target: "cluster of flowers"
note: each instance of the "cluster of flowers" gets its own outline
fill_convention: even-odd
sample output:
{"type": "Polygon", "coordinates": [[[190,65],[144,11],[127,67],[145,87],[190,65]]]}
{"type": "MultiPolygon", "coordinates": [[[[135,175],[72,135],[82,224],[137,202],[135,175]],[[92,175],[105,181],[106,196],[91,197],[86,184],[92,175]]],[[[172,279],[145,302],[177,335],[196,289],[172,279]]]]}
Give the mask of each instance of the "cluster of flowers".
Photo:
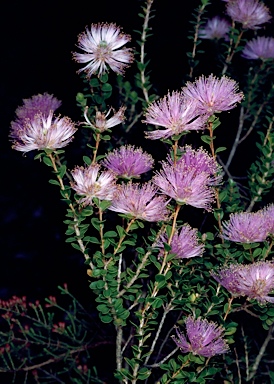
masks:
{"type": "MultiPolygon", "coordinates": [[[[248,29],[255,30],[260,29],[262,25],[268,22],[271,18],[269,10],[264,3],[257,0],[231,0],[227,2],[226,9],[226,13],[230,20],[223,18],[218,15],[208,20],[206,24],[200,29],[199,34],[200,38],[205,39],[225,39],[225,41],[229,41],[229,33],[232,23],[240,23],[244,31],[248,29]]],[[[242,56],[247,59],[252,59],[254,60],[259,59],[263,60],[274,59],[274,37],[258,36],[247,42],[242,52],[242,56]]]]}
{"type": "MultiPolygon", "coordinates": [[[[166,221],[169,216],[168,204],[173,198],[178,205],[187,204],[197,208],[210,210],[215,198],[215,188],[222,180],[220,167],[214,157],[209,155],[203,148],[194,149],[190,146],[179,147],[176,154],[168,154],[166,161],[162,161],[162,169],[156,172],[152,180],[143,184],[133,182],[133,178],[139,178],[144,173],[152,170],[154,161],[150,155],[142,150],[131,145],[126,145],[108,154],[100,164],[94,162],[85,167],[77,167],[71,172],[73,179],[71,186],[80,197],[78,202],[84,206],[93,204],[94,199],[110,201],[109,209],[133,218],[151,222],[166,221]],[[116,183],[118,177],[125,179],[128,182],[116,183]]],[[[153,140],[174,137],[192,130],[202,130],[206,128],[209,117],[216,113],[232,109],[242,100],[243,96],[235,81],[224,76],[219,79],[211,75],[207,77],[202,76],[194,82],[188,82],[180,92],[169,93],[161,100],[153,102],[146,110],[144,123],[155,125],[160,128],[146,133],[146,137],[153,140]]],[[[72,139],[77,127],[68,117],[54,117],[54,113],[60,106],[61,102],[51,95],[35,95],[30,99],[24,100],[24,104],[16,110],[16,119],[11,125],[11,135],[14,149],[24,152],[35,150],[54,150],[65,147],[72,139]]],[[[120,48],[130,40],[130,36],[123,34],[115,24],[96,24],[79,36],[79,47],[85,53],[74,53],[75,60],[86,65],[81,71],[85,71],[88,77],[94,74],[100,76],[110,68],[120,75],[133,59],[132,49],[120,48]]],[[[273,263],[262,262],[249,266],[233,265],[211,275],[234,295],[246,295],[261,302],[274,301],[268,294],[274,287],[273,263]]],[[[223,338],[223,329],[215,324],[204,320],[187,317],[186,322],[186,330],[189,341],[177,331],[179,339],[175,341],[182,351],[195,353],[207,357],[226,352],[228,348],[223,338]]],[[[273,216],[273,206],[269,206],[263,213],[249,214],[234,214],[224,225],[223,237],[230,240],[243,242],[264,241],[269,233],[273,233],[273,218],[271,228],[262,222],[262,217],[273,216]]],[[[227,14],[236,22],[242,23],[244,28],[255,29],[270,19],[268,9],[256,0],[230,0],[227,5],[227,14]]],[[[204,250],[203,244],[199,244],[198,233],[187,224],[175,231],[171,244],[171,253],[181,259],[201,256],[204,250]]],[[[113,111],[113,116],[109,117],[112,108],[107,113],[97,112],[92,122],[85,113],[86,123],[99,134],[121,123],[124,119],[125,108],[121,107],[118,112],[113,111]]],[[[224,37],[227,33],[228,23],[216,19],[199,32],[203,38],[224,37]]],[[[156,245],[162,251],[167,240],[167,235],[163,234],[156,245]]],[[[272,39],[265,45],[263,56],[272,49],[272,39]]],[[[245,57],[249,56],[246,48],[245,57]]]]}

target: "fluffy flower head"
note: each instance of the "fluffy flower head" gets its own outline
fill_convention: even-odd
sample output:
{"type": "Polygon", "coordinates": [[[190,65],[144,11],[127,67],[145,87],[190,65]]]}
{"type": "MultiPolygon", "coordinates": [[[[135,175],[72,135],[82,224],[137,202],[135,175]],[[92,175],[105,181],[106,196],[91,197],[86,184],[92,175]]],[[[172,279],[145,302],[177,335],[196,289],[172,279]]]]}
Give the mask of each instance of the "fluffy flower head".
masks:
{"type": "Polygon", "coordinates": [[[242,92],[238,92],[238,87],[237,83],[233,80],[225,76],[223,76],[219,79],[211,74],[209,77],[202,76],[197,79],[194,83],[188,81],[186,85],[182,90],[184,95],[189,98],[197,100],[197,110],[201,113],[205,114],[209,116],[217,112],[226,111],[234,108],[238,102],[240,102],[244,96],[242,92]]]}
{"type": "Polygon", "coordinates": [[[216,16],[211,19],[210,18],[204,26],[204,27],[200,28],[199,33],[199,37],[203,39],[219,39],[224,38],[226,41],[228,38],[228,34],[230,27],[230,23],[225,19],[218,17],[220,16],[216,16]]]}
{"type": "MultiPolygon", "coordinates": [[[[197,233],[197,229],[193,229],[188,225],[184,225],[179,231],[175,231],[170,245],[171,249],[169,253],[175,254],[177,258],[181,259],[190,258],[198,256],[202,256],[204,249],[204,245],[199,243],[199,241],[197,233]]],[[[164,248],[164,243],[168,243],[168,238],[166,234],[165,234],[160,237],[159,241],[156,245],[160,248],[164,248]]],[[[163,252],[161,249],[160,256],[163,252]]]]}
{"type": "Polygon", "coordinates": [[[119,185],[111,206],[108,208],[111,210],[128,215],[133,218],[139,219],[151,222],[161,221],[166,219],[168,215],[168,211],[166,207],[167,203],[166,198],[162,196],[156,196],[157,189],[151,183],[147,183],[142,185],[136,184],[130,182],[126,184],[119,185]]]}
{"type": "Polygon", "coordinates": [[[189,315],[185,320],[186,328],[186,336],[180,332],[176,329],[178,340],[174,336],[174,341],[183,353],[193,353],[194,355],[198,355],[207,357],[211,357],[220,354],[226,353],[228,350],[228,346],[225,340],[223,339],[224,329],[216,324],[205,319],[195,319],[189,315]]]}
{"type": "Polygon", "coordinates": [[[247,59],[262,59],[260,60],[274,59],[274,38],[272,37],[268,37],[262,36],[253,39],[247,43],[245,47],[242,52],[242,56],[247,59]]]}
{"type": "Polygon", "coordinates": [[[113,152],[108,154],[102,163],[106,168],[114,172],[118,176],[128,179],[139,177],[142,174],[152,169],[154,161],[151,155],[147,153],[143,152],[142,148],[136,148],[130,145],[126,145],[114,150],[113,152]]]}
{"type": "Polygon", "coordinates": [[[80,63],[86,64],[79,72],[84,71],[87,73],[87,77],[89,77],[96,72],[100,76],[108,71],[108,66],[116,73],[123,74],[125,69],[133,60],[133,55],[130,48],[122,48],[125,44],[131,40],[131,37],[121,32],[121,28],[112,23],[110,24],[92,24],[90,29],[86,28],[86,31],[78,36],[78,48],[82,49],[85,53],[74,53],[73,55],[76,61],[80,63]]]}
{"type": "Polygon", "coordinates": [[[23,129],[24,124],[28,121],[33,119],[37,114],[41,114],[47,117],[51,111],[54,112],[60,107],[61,101],[54,97],[54,96],[47,93],[43,93],[45,94],[40,94],[32,96],[32,97],[27,99],[23,99],[23,105],[18,107],[15,112],[16,116],[17,116],[16,120],[11,122],[11,128],[10,137],[15,138],[17,137],[17,132],[23,129]]]}
{"type": "Polygon", "coordinates": [[[214,201],[214,193],[213,189],[209,187],[211,180],[210,176],[207,172],[199,171],[195,166],[188,166],[182,161],[175,164],[162,163],[162,168],[154,177],[153,181],[159,188],[161,192],[174,199],[175,199],[178,204],[187,204],[199,208],[203,208],[207,210],[211,210],[211,205],[214,201]]]}
{"type": "Polygon", "coordinates": [[[227,13],[231,18],[234,21],[238,22],[242,24],[243,28],[248,29],[258,29],[263,24],[267,22],[271,19],[271,14],[270,16],[269,10],[263,3],[258,0],[229,0],[227,6],[227,13]]]}
{"type": "Polygon", "coordinates": [[[146,138],[153,139],[167,138],[182,133],[183,131],[194,130],[200,130],[204,128],[206,120],[205,116],[198,116],[196,101],[184,98],[181,92],[173,92],[172,94],[168,93],[163,99],[153,102],[146,111],[145,120],[142,122],[166,128],[159,130],[146,132],[146,138]]]}
{"type": "MultiPolygon", "coordinates": [[[[198,173],[205,172],[210,176],[210,180],[209,185],[217,185],[221,182],[222,178],[221,172],[222,170],[221,166],[217,163],[216,159],[208,154],[208,152],[201,147],[196,150],[192,149],[192,147],[188,145],[184,147],[179,147],[178,150],[183,154],[177,161],[177,163],[184,163],[186,167],[196,168],[198,173]]],[[[169,155],[168,160],[170,164],[174,164],[172,159],[169,155]]]]}
{"type": "Polygon", "coordinates": [[[266,240],[268,233],[267,223],[263,211],[256,212],[245,212],[235,213],[231,214],[229,220],[223,223],[223,230],[222,237],[228,240],[241,243],[245,243],[262,242],[266,240]]]}
{"type": "Polygon", "coordinates": [[[263,261],[247,265],[233,264],[228,267],[223,268],[216,272],[211,273],[215,280],[223,286],[235,296],[246,296],[251,299],[254,299],[261,303],[269,302],[274,303],[274,297],[268,295],[274,290],[274,266],[273,262],[263,261]]]}
{"type": "Polygon", "coordinates": [[[96,164],[92,164],[87,167],[77,167],[72,171],[72,175],[74,180],[71,184],[72,188],[76,191],[79,196],[84,196],[79,202],[85,206],[88,205],[92,205],[93,201],[93,198],[97,198],[100,200],[112,200],[117,187],[115,183],[115,176],[112,172],[104,171],[99,174],[100,165],[96,164]]]}
{"type": "Polygon", "coordinates": [[[53,111],[52,111],[46,116],[41,113],[36,114],[32,119],[24,119],[24,125],[19,127],[17,131],[13,131],[13,137],[14,139],[13,148],[18,151],[27,152],[33,150],[53,149],[52,150],[65,147],[73,138],[73,135],[77,130],[74,123],[67,117],[59,118],[53,118],[53,111]]]}

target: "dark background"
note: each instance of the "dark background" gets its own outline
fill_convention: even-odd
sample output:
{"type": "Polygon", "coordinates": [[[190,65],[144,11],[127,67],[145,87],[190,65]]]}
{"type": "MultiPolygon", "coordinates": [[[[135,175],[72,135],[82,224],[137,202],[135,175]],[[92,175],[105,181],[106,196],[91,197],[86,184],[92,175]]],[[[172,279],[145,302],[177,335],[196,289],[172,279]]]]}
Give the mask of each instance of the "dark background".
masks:
{"type": "MultiPolygon", "coordinates": [[[[70,289],[78,295],[88,295],[88,281],[82,255],[64,242],[66,229],[63,222],[66,206],[60,202],[58,188],[47,183],[52,174],[45,165],[33,160],[33,154],[24,155],[11,149],[11,144],[8,137],[10,121],[15,118],[14,112],[23,99],[39,93],[49,92],[62,101],[62,107],[57,111],[77,121],[81,119],[81,112],[76,106],[75,95],[83,89],[81,78],[75,73],[80,66],[73,61],[71,52],[76,50],[77,37],[90,23],[105,22],[113,22],[123,27],[124,32],[132,35],[132,42],[128,46],[138,47],[133,43],[137,36],[135,29],[140,30],[142,21],[137,15],[144,3],[138,0],[62,1],[10,1],[1,2],[1,80],[0,84],[1,136],[1,189],[0,202],[1,206],[0,263],[0,298],[6,299],[14,294],[37,298],[56,292],[57,285],[67,282],[70,289]]],[[[149,54],[152,83],[156,85],[155,92],[162,96],[169,90],[175,90],[181,87],[184,74],[189,71],[185,52],[192,46],[186,36],[191,27],[190,21],[193,9],[199,5],[199,1],[154,0],[155,17],[151,23],[154,35],[150,39],[146,48],[149,54]]],[[[220,0],[213,0],[210,16],[224,9],[225,3],[220,0]]],[[[205,58],[205,74],[211,73],[212,69],[208,65],[208,57],[205,58]]],[[[265,2],[270,6],[271,1],[265,2]]]]}

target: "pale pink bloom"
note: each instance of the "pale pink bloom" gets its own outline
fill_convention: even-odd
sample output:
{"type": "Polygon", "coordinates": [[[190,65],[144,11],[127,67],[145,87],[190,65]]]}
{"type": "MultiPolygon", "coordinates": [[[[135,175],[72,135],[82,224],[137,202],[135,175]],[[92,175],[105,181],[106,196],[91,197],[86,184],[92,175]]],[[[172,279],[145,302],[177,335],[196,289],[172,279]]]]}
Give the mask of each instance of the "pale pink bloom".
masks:
{"type": "Polygon", "coordinates": [[[223,286],[235,296],[246,296],[250,299],[254,299],[261,303],[269,302],[274,303],[274,297],[268,295],[274,291],[274,266],[273,262],[263,261],[259,261],[259,262],[247,265],[237,264],[231,264],[230,266],[222,268],[215,272],[211,272],[211,274],[217,282],[223,286]]]}
{"type": "Polygon", "coordinates": [[[31,97],[27,99],[23,99],[23,105],[18,107],[15,112],[16,116],[17,116],[16,120],[11,122],[11,128],[10,137],[17,139],[17,131],[22,130],[26,119],[31,120],[38,114],[43,114],[46,118],[50,112],[55,112],[55,110],[59,108],[62,102],[53,96],[47,93],[42,94],[38,94],[31,97]]]}
{"type": "Polygon", "coordinates": [[[269,10],[264,3],[257,0],[229,0],[227,6],[227,13],[231,18],[234,21],[241,23],[243,28],[248,29],[258,29],[263,24],[269,21],[271,17],[269,10]]]}
{"type": "Polygon", "coordinates": [[[106,171],[99,173],[100,165],[96,164],[92,164],[87,167],[77,167],[71,172],[74,180],[71,184],[72,188],[76,191],[79,196],[84,196],[79,202],[85,206],[93,204],[93,199],[96,198],[100,200],[112,200],[117,188],[115,181],[116,180],[115,176],[112,172],[106,171]]]}
{"type": "MultiPolygon", "coordinates": [[[[183,226],[180,230],[176,230],[172,238],[170,246],[172,247],[169,253],[175,254],[178,259],[190,258],[199,256],[202,256],[204,249],[204,245],[199,243],[198,233],[197,229],[193,229],[188,224],[183,226]]],[[[164,243],[168,243],[168,236],[165,234],[160,237],[160,238],[156,245],[158,247],[161,249],[160,254],[161,256],[163,253],[164,243]]]]}
{"type": "Polygon", "coordinates": [[[222,237],[228,240],[241,243],[245,243],[262,242],[266,240],[268,233],[267,223],[266,222],[264,212],[261,210],[257,212],[247,212],[231,213],[228,221],[223,222],[223,228],[222,237]]]}
{"type": "Polygon", "coordinates": [[[105,113],[98,111],[96,112],[95,119],[91,121],[90,120],[87,115],[87,113],[88,109],[86,107],[84,114],[85,119],[87,124],[88,125],[92,128],[102,133],[103,132],[123,122],[125,118],[124,113],[126,108],[124,107],[120,107],[120,108],[116,114],[112,108],[106,113],[105,113]],[[113,116],[109,117],[109,116],[111,112],[114,112],[113,116]]]}
{"type": "MultiPolygon", "coordinates": [[[[220,165],[219,165],[214,157],[208,154],[208,152],[201,147],[196,150],[192,149],[192,147],[188,145],[184,147],[178,147],[178,153],[181,153],[181,157],[175,161],[179,163],[183,162],[187,167],[196,168],[198,173],[203,172],[207,173],[210,177],[209,185],[218,185],[222,180],[222,169],[220,165]]],[[[170,156],[168,156],[168,163],[173,164],[174,162],[170,156]]]]}
{"type": "Polygon", "coordinates": [[[215,199],[215,194],[213,188],[209,187],[211,180],[210,176],[207,172],[201,171],[195,166],[188,166],[182,161],[175,165],[162,162],[162,170],[158,171],[152,180],[159,188],[161,192],[174,199],[179,204],[187,204],[199,208],[203,208],[207,210],[211,210],[211,205],[215,199]]]}
{"type": "Polygon", "coordinates": [[[156,196],[157,188],[150,183],[146,183],[142,185],[130,183],[119,185],[116,193],[111,205],[109,209],[120,213],[128,215],[129,217],[147,221],[152,222],[166,220],[168,216],[168,211],[166,207],[167,203],[165,196],[156,196]]]}
{"type": "Polygon", "coordinates": [[[25,119],[23,127],[19,128],[16,133],[13,131],[13,136],[14,140],[13,144],[13,148],[18,151],[27,152],[33,150],[56,149],[65,147],[73,139],[73,135],[77,130],[74,123],[67,117],[59,118],[60,117],[53,118],[53,113],[52,111],[46,116],[41,113],[36,114],[32,119],[25,119]]]}
{"type": "Polygon", "coordinates": [[[128,179],[133,178],[140,177],[140,175],[152,169],[154,161],[151,155],[145,152],[143,152],[142,148],[136,148],[130,145],[126,145],[119,148],[108,154],[102,163],[105,167],[112,171],[118,176],[128,179]]]}
{"type": "Polygon", "coordinates": [[[145,119],[143,122],[165,128],[160,130],[146,132],[146,138],[153,139],[167,138],[181,133],[185,131],[194,130],[199,130],[204,129],[206,118],[203,116],[199,116],[199,112],[197,112],[196,101],[184,98],[181,92],[172,92],[172,94],[168,93],[163,99],[154,102],[148,107],[145,115],[145,119]]]}
{"type": "Polygon", "coordinates": [[[273,236],[274,236],[274,204],[270,204],[270,205],[266,207],[263,211],[265,221],[268,233],[273,236]]]}
{"type": "Polygon", "coordinates": [[[262,59],[260,60],[274,59],[274,38],[272,37],[268,37],[262,36],[253,39],[247,43],[245,47],[242,52],[242,56],[247,59],[262,59]]]}
{"type": "Polygon", "coordinates": [[[226,111],[234,108],[244,97],[243,93],[238,91],[238,84],[233,80],[225,76],[223,76],[219,79],[212,75],[207,77],[203,76],[199,77],[194,83],[190,82],[187,82],[186,86],[182,89],[184,96],[197,101],[197,110],[199,113],[206,114],[209,116],[217,112],[226,111]]]}
{"type": "Polygon", "coordinates": [[[201,28],[199,30],[199,37],[203,39],[219,39],[223,38],[228,41],[228,34],[231,26],[229,22],[225,19],[218,17],[220,16],[216,16],[211,19],[209,19],[205,25],[201,28]]]}
{"type": "Polygon", "coordinates": [[[86,72],[88,77],[96,73],[100,76],[107,72],[109,67],[115,72],[119,74],[123,74],[125,69],[133,60],[132,50],[128,48],[119,49],[132,39],[131,37],[121,32],[121,28],[112,23],[108,24],[105,24],[92,24],[90,29],[86,28],[86,31],[78,36],[78,48],[82,49],[85,53],[73,53],[74,58],[77,62],[86,64],[84,68],[80,69],[79,72],[84,71],[86,72]]]}
{"type": "Polygon", "coordinates": [[[225,329],[213,322],[210,322],[206,319],[202,319],[200,318],[196,319],[190,316],[185,319],[186,329],[186,336],[180,332],[176,329],[178,339],[175,337],[172,338],[183,353],[193,353],[194,355],[198,355],[207,357],[211,357],[216,355],[225,353],[229,351],[228,345],[224,339],[223,340],[225,329]]]}

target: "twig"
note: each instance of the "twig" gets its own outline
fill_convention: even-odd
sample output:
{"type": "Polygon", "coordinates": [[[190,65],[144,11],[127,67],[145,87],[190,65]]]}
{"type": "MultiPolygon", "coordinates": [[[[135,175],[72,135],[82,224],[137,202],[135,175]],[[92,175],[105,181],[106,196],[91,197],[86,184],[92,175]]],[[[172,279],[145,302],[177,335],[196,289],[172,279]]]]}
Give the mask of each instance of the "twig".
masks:
{"type": "Polygon", "coordinates": [[[252,379],[255,375],[257,371],[258,367],[263,356],[267,347],[268,343],[271,341],[272,337],[273,328],[274,326],[272,325],[269,329],[268,334],[262,346],[261,347],[259,352],[257,356],[253,365],[250,370],[250,374],[248,378],[247,376],[247,381],[252,379]]]}

